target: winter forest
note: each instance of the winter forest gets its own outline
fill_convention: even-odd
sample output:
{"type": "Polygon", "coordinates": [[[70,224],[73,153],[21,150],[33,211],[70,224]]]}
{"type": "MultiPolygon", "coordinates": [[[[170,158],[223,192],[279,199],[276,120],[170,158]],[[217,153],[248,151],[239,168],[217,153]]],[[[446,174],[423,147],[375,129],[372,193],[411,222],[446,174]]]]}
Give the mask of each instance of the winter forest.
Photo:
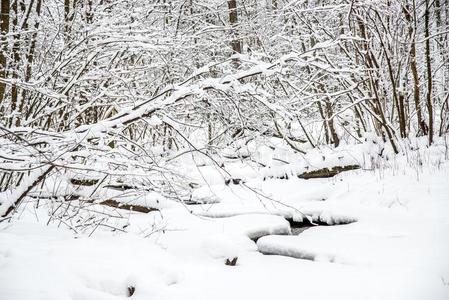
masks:
{"type": "Polygon", "coordinates": [[[449,34],[449,0],[5,0],[0,0],[0,300],[208,299],[417,299],[449,300],[449,34]]]}

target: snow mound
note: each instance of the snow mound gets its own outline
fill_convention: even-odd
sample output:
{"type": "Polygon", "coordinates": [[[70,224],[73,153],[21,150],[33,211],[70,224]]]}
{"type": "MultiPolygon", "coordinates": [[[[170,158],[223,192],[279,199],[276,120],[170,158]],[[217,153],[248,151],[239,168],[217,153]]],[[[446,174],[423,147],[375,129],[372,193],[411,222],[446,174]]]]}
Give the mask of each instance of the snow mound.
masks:
{"type": "Polygon", "coordinates": [[[286,256],[300,259],[315,260],[334,262],[335,260],[335,255],[331,251],[324,249],[317,250],[308,248],[303,246],[303,243],[297,241],[301,239],[297,236],[275,236],[273,235],[260,238],[257,242],[258,251],[264,254],[286,256]]]}
{"type": "Polygon", "coordinates": [[[279,235],[287,235],[291,234],[290,223],[282,217],[274,215],[260,214],[251,214],[249,215],[240,215],[223,219],[223,225],[226,231],[233,232],[242,232],[251,239],[256,239],[266,235],[270,235],[274,234],[279,235]]]}

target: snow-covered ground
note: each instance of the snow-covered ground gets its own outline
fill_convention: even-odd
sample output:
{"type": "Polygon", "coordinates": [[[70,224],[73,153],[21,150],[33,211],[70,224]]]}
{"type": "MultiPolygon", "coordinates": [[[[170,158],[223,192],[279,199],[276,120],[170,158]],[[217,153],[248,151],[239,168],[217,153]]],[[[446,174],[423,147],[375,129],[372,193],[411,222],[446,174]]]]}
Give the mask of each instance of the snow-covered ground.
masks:
{"type": "Polygon", "coordinates": [[[332,178],[303,180],[292,176],[287,180],[269,178],[238,161],[229,165],[228,171],[246,183],[225,185],[218,170],[209,165],[192,169],[200,172],[209,183],[198,188],[195,193],[202,198],[219,199],[219,203],[196,205],[171,204],[161,206],[161,211],[146,214],[124,211],[118,223],[126,221],[127,234],[100,227],[85,234],[75,234],[57,221],[49,222],[46,209],[36,209],[32,202],[15,216],[14,222],[0,224],[0,300],[53,299],[57,300],[128,299],[130,286],[136,289],[130,299],[380,299],[427,299],[449,299],[449,166],[446,147],[442,144],[425,150],[407,150],[397,156],[361,163],[361,158],[350,155],[361,164],[362,169],[345,172],[332,178]],[[288,220],[302,221],[306,217],[313,221],[335,225],[311,227],[298,235],[292,235],[288,220]],[[238,257],[236,266],[225,265],[225,260],[238,257]]]}

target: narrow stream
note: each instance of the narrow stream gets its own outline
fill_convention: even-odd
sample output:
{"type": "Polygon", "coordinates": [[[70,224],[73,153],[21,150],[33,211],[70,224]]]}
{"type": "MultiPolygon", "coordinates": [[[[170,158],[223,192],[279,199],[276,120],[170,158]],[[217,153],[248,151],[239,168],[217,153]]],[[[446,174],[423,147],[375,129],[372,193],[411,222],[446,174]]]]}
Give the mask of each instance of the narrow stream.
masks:
{"type": "MultiPolygon", "coordinates": [[[[304,251],[301,247],[297,249],[289,247],[283,247],[282,243],[278,246],[272,244],[272,245],[264,243],[261,246],[257,239],[255,241],[258,247],[259,252],[265,255],[275,255],[296,258],[298,259],[315,260],[316,254],[308,251],[304,251]]],[[[306,230],[312,227],[323,226],[339,226],[346,225],[357,221],[353,220],[346,219],[339,222],[332,221],[332,225],[325,222],[318,217],[316,220],[313,220],[313,225],[310,221],[302,222],[296,222],[292,220],[286,219],[289,221],[291,230],[291,236],[298,236],[306,230]]],[[[331,257],[328,261],[333,262],[334,258],[331,257]]],[[[267,235],[266,237],[271,235],[267,235]]]]}

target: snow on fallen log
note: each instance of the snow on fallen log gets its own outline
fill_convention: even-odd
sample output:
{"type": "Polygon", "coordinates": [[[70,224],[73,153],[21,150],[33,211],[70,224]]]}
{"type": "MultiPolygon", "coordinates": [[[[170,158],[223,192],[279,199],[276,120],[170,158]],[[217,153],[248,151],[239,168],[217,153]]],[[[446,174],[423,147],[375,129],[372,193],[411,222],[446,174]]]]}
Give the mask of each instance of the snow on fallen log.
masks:
{"type": "Polygon", "coordinates": [[[151,207],[141,206],[143,205],[121,203],[115,200],[110,199],[100,202],[101,205],[103,205],[115,208],[144,213],[148,213],[152,211],[159,211],[159,209],[151,207]]]}
{"type": "MultiPolygon", "coordinates": [[[[298,166],[297,164],[284,161],[285,166],[279,167],[280,166],[267,168],[264,172],[263,180],[272,179],[289,179],[295,177],[302,179],[328,178],[333,177],[343,172],[348,171],[360,169],[362,167],[358,164],[346,164],[338,165],[330,164],[326,166],[315,166],[314,168],[310,168],[310,166],[298,166]]],[[[278,160],[277,158],[272,160],[278,160]]]]}
{"type": "Polygon", "coordinates": [[[304,172],[304,173],[298,175],[298,178],[304,179],[323,178],[327,178],[332,177],[342,172],[347,171],[353,170],[360,169],[360,165],[348,165],[344,166],[337,166],[330,168],[324,168],[308,172],[304,172]]]}
{"type": "Polygon", "coordinates": [[[291,209],[268,209],[264,207],[242,207],[244,208],[236,207],[230,207],[216,205],[208,211],[204,211],[204,207],[192,207],[191,209],[194,214],[198,216],[206,217],[211,218],[225,218],[246,215],[244,216],[253,215],[269,215],[281,217],[285,219],[291,219],[296,218],[296,213],[291,209]]]}
{"type": "Polygon", "coordinates": [[[359,221],[357,216],[344,213],[334,212],[336,211],[323,210],[325,211],[306,211],[306,213],[312,220],[315,224],[329,226],[350,224],[359,221]]]}
{"type": "Polygon", "coordinates": [[[92,186],[96,185],[99,181],[99,179],[94,179],[82,178],[84,179],[76,178],[71,178],[70,181],[70,183],[74,185],[85,186],[92,186]]]}

